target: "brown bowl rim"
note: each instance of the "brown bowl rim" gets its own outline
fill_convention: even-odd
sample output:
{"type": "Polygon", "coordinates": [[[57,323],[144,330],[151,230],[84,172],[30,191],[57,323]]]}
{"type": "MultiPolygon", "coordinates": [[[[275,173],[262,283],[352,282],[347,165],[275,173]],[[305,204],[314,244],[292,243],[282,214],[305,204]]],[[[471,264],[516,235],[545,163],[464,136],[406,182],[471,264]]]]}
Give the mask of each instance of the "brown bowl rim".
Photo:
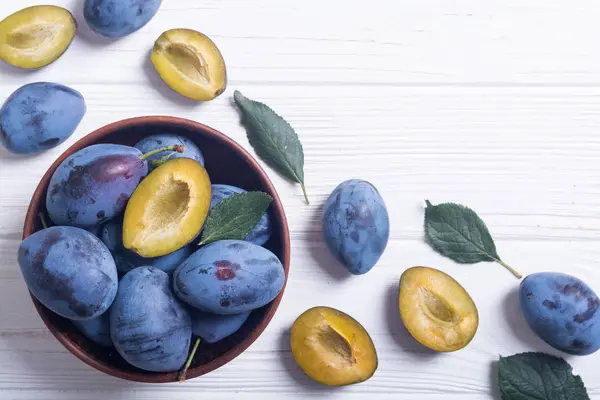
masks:
{"type": "MultiPolygon", "coordinates": [[[[168,116],[155,116],[152,115],[125,119],[108,124],[79,139],[61,154],[48,169],[41,179],[32,197],[26,214],[23,231],[23,239],[35,232],[36,221],[37,217],[35,207],[46,190],[53,173],[64,160],[73,153],[98,141],[114,131],[129,129],[149,124],[168,124],[177,125],[192,131],[200,131],[233,150],[248,163],[256,173],[269,194],[273,197],[272,208],[273,215],[281,222],[281,229],[279,233],[281,237],[282,251],[281,259],[285,272],[285,280],[282,290],[276,298],[266,306],[265,314],[254,330],[232,349],[206,364],[190,368],[187,373],[187,380],[195,378],[213,371],[231,361],[245,351],[264,331],[272,319],[282,299],[288,281],[290,258],[290,240],[287,220],[281,200],[272,182],[264,170],[249,152],[234,140],[217,130],[204,124],[184,118],[168,116]]],[[[119,371],[104,363],[100,362],[92,357],[72,341],[51,322],[49,310],[30,293],[31,298],[38,313],[47,327],[54,336],[65,348],[82,361],[92,367],[107,374],[124,380],[147,383],[163,383],[178,382],[178,373],[147,373],[143,371],[132,373],[119,371]]]]}

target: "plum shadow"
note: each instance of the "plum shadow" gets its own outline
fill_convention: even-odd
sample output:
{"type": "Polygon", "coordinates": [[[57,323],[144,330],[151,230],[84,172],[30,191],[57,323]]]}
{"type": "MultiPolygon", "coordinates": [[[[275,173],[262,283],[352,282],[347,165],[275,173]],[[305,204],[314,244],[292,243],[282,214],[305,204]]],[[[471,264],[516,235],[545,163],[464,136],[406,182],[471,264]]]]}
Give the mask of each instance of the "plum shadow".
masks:
{"type": "Polygon", "coordinates": [[[398,297],[399,291],[398,284],[394,284],[389,286],[386,291],[385,304],[385,317],[389,333],[397,344],[406,352],[415,354],[417,358],[423,358],[427,359],[438,356],[440,353],[434,351],[418,343],[410,334],[407,330],[402,321],[399,312],[398,297]]]}
{"type": "Polygon", "coordinates": [[[490,367],[490,388],[491,395],[494,400],[501,400],[501,393],[499,387],[499,375],[498,377],[499,369],[499,362],[500,361],[496,360],[491,362],[490,367]]]}
{"type": "Polygon", "coordinates": [[[119,40],[121,38],[108,38],[96,33],[88,26],[84,16],[84,0],[74,0],[71,5],[70,9],[77,24],[76,37],[77,37],[88,44],[94,47],[103,47],[119,40]]]}
{"type": "Polygon", "coordinates": [[[545,343],[542,339],[538,338],[528,325],[520,309],[518,287],[516,287],[507,294],[503,301],[503,312],[507,323],[514,337],[516,338],[532,351],[538,351],[553,354],[554,349],[549,345],[545,343]]]}
{"type": "Polygon", "coordinates": [[[316,224],[317,228],[314,236],[310,241],[310,252],[311,256],[322,268],[328,275],[337,280],[344,280],[349,278],[353,275],[337,260],[328,247],[325,241],[321,223],[325,202],[316,207],[315,214],[311,220],[316,224]]]}
{"type": "Polygon", "coordinates": [[[304,389],[308,391],[317,393],[334,392],[340,391],[343,387],[332,387],[321,384],[308,377],[297,364],[291,352],[290,339],[290,329],[286,329],[282,331],[279,341],[279,347],[280,361],[283,367],[296,383],[304,389]]]}

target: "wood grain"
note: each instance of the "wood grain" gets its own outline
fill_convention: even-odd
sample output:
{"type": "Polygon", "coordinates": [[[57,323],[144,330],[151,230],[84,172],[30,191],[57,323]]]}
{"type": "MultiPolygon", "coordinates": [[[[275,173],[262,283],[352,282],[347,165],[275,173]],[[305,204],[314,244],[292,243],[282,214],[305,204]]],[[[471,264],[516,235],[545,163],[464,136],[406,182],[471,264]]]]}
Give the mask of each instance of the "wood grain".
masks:
{"type": "MultiPolygon", "coordinates": [[[[40,80],[57,81],[82,91],[89,111],[74,136],[61,147],[33,157],[16,157],[0,149],[0,391],[2,399],[195,399],[201,396],[213,399],[273,399],[288,398],[468,400],[498,398],[494,376],[497,357],[533,349],[559,355],[531,333],[519,313],[515,292],[519,282],[498,265],[486,263],[469,266],[455,264],[435,254],[423,241],[423,200],[461,202],[474,208],[487,222],[503,259],[524,273],[552,270],[575,274],[600,291],[600,178],[597,161],[600,155],[600,53],[596,50],[600,27],[596,22],[600,5],[590,0],[569,4],[553,1],[406,0],[345,0],[286,2],[271,0],[166,0],[156,18],[142,30],[119,41],[107,41],[92,34],[81,17],[80,1],[54,0],[55,4],[73,9],[79,21],[79,35],[62,59],[39,71],[28,73],[0,64],[0,101],[22,84],[40,80]],[[196,120],[219,129],[250,150],[230,97],[234,89],[272,106],[295,127],[305,147],[307,187],[312,204],[305,206],[299,186],[290,184],[267,168],[282,198],[291,227],[292,255],[290,279],[281,306],[269,328],[247,352],[215,373],[182,385],[147,386],[118,381],[91,369],[64,350],[44,328],[29,299],[15,259],[27,204],[42,174],[68,144],[107,123],[140,115],[172,115],[196,120]],[[314,305],[330,305],[350,313],[371,332],[379,353],[380,367],[371,381],[334,391],[313,385],[292,362],[286,331],[301,312],[314,305]],[[395,303],[399,274],[412,265],[431,265],[450,273],[468,289],[479,307],[481,322],[475,341],[459,353],[432,356],[419,347],[402,328],[395,303]],[[391,241],[378,266],[365,276],[349,277],[322,245],[319,227],[320,210],[328,194],[342,180],[359,177],[374,182],[386,200],[392,221],[391,241]],[[229,66],[229,90],[214,102],[198,105],[174,95],[158,78],[148,61],[148,52],[162,31],[176,27],[193,27],[210,35],[220,47],[229,66]]],[[[567,358],[586,383],[592,398],[600,398],[598,355],[567,358]]],[[[0,2],[0,17],[42,1],[0,2]]]]}

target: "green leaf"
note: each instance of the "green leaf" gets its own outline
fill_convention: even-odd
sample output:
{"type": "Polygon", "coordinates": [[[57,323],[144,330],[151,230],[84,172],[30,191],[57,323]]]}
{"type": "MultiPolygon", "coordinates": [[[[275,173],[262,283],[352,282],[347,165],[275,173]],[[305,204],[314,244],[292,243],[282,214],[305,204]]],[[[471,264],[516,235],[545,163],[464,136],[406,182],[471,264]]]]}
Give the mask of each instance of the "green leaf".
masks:
{"type": "Polygon", "coordinates": [[[522,353],[507,357],[500,357],[499,374],[499,383],[502,400],[590,400],[581,377],[572,375],[572,368],[564,359],[546,354],[528,352],[530,353],[522,353]]]}
{"type": "Polygon", "coordinates": [[[296,133],[290,124],[265,104],[246,98],[237,89],[234,93],[234,100],[242,115],[242,123],[246,129],[248,140],[260,158],[285,177],[300,184],[307,204],[309,204],[304,181],[304,157],[303,148],[296,133]]]}
{"type": "Polygon", "coordinates": [[[485,261],[496,261],[505,267],[518,278],[522,278],[521,274],[503,262],[497,253],[495,244],[483,220],[472,210],[465,206],[452,203],[445,203],[434,206],[426,199],[425,220],[425,227],[427,235],[433,248],[441,254],[459,263],[470,264],[485,261]]]}
{"type": "Polygon", "coordinates": [[[199,245],[205,245],[218,240],[244,240],[247,236],[258,223],[263,214],[264,214],[273,200],[273,198],[264,192],[244,192],[242,193],[235,193],[229,197],[221,201],[211,210],[204,228],[199,245]]]}

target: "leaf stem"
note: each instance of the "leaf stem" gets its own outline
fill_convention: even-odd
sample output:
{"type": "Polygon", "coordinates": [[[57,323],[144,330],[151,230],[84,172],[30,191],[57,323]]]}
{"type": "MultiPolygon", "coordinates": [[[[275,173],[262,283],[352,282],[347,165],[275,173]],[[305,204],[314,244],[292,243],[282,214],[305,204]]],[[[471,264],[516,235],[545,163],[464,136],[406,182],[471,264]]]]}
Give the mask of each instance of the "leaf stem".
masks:
{"type": "Polygon", "coordinates": [[[180,384],[185,382],[187,372],[196,353],[201,340],[199,336],[196,340],[192,350],[186,362],[184,367],[179,375],[179,380],[180,384]]]}
{"type": "Polygon", "coordinates": [[[40,212],[38,215],[38,216],[40,219],[41,224],[43,228],[43,229],[47,229],[49,226],[46,220],[45,216],[43,212],[40,212]]]}
{"type": "Polygon", "coordinates": [[[141,160],[145,160],[150,157],[165,151],[172,151],[180,153],[183,153],[185,150],[185,146],[181,145],[174,145],[172,146],[167,146],[159,148],[156,149],[146,153],[141,156],[140,157],[141,160]]]}
{"type": "Polygon", "coordinates": [[[496,261],[497,262],[503,266],[508,270],[516,277],[519,279],[523,279],[523,275],[501,260],[499,259],[495,259],[496,261]]]}
{"type": "Polygon", "coordinates": [[[301,182],[301,186],[304,196],[307,205],[311,204],[310,203],[310,202],[307,195],[306,188],[304,182],[301,182]]]}

